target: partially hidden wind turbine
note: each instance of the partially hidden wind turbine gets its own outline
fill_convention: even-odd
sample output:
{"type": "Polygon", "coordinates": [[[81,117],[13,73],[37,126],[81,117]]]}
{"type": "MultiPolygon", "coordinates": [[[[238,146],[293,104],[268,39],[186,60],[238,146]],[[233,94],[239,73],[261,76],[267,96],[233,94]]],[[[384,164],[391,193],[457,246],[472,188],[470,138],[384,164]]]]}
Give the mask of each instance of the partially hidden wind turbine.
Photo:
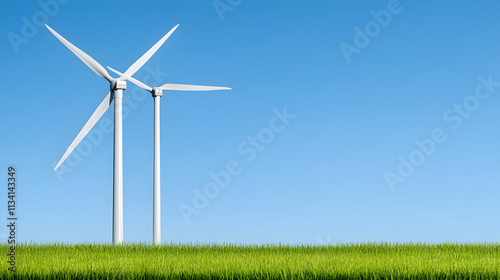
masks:
{"type": "MultiPolygon", "coordinates": [[[[96,61],[64,38],[47,25],[45,25],[52,34],[58,39],[68,48],[81,60],[98,75],[106,79],[110,84],[110,90],[105,98],[97,108],[90,118],[68,148],[54,169],[55,170],[60,166],[87,134],[110,106],[110,102],[114,100],[114,147],[113,170],[113,243],[120,244],[123,242],[123,168],[122,115],[122,108],[123,92],[126,88],[126,81],[121,78],[116,79],[111,77],[105,69],[96,61]]],[[[133,64],[129,67],[125,73],[127,75],[132,75],[142,67],[161,46],[175,30],[178,26],[177,24],[151,48],[133,64]]]]}
{"type": "Polygon", "coordinates": [[[122,74],[108,66],[109,69],[119,75],[120,75],[120,78],[125,78],[138,86],[150,92],[154,99],[154,145],[153,192],[153,242],[157,245],[161,243],[161,221],[160,214],[161,216],[160,205],[160,98],[163,94],[163,91],[200,91],[223,90],[227,90],[232,89],[227,87],[206,86],[175,84],[165,84],[160,87],[150,87],[139,81],[129,76],[132,76],[127,73],[122,74]]]}

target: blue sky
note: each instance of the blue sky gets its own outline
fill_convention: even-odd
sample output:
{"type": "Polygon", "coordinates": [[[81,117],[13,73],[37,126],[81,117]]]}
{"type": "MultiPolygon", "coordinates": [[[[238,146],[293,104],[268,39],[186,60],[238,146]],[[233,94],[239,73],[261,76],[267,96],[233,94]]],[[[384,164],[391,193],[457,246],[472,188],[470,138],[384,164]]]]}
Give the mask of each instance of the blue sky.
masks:
{"type": "MultiPolygon", "coordinates": [[[[233,91],[207,92],[166,92],[161,103],[162,209],[162,242],[187,243],[268,243],[313,244],[368,241],[467,242],[497,241],[500,228],[498,213],[500,154],[500,97],[500,19],[497,13],[500,3],[492,1],[463,1],[458,6],[446,1],[249,1],[41,1],[0,1],[0,85],[1,123],[0,150],[1,182],[7,182],[7,166],[17,167],[18,240],[40,242],[111,242],[112,209],[112,134],[104,128],[114,115],[111,107],[91,133],[95,137],[64,165],[64,173],[53,172],[53,167],[109,90],[108,82],[96,75],[41,25],[46,23],[101,64],[124,71],[177,23],[181,25],[135,77],[156,86],[169,82],[233,87],[233,91]],[[227,164],[237,165],[239,174],[231,175],[229,184],[206,199],[197,198],[214,179],[209,175],[226,169],[227,164]],[[275,113],[295,116],[282,121],[275,113]],[[257,139],[259,145],[252,145],[249,136],[257,139]]],[[[124,142],[124,241],[129,242],[152,242],[153,101],[150,94],[129,83],[125,95],[124,142]]],[[[6,210],[6,198],[1,200],[1,208],[6,210]]],[[[6,222],[7,210],[0,217],[6,222]]]]}

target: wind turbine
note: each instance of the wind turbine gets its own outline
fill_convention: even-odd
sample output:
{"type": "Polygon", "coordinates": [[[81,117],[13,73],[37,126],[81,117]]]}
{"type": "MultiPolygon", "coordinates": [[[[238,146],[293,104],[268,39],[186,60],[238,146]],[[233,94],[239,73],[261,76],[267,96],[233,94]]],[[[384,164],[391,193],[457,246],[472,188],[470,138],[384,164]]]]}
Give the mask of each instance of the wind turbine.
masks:
{"type": "MultiPolygon", "coordinates": [[[[123,161],[122,122],[122,108],[123,92],[126,88],[126,81],[121,78],[116,79],[111,77],[105,69],[96,61],[91,57],[72,44],[47,25],[45,25],[52,34],[58,39],[68,48],[81,60],[98,75],[106,79],[110,84],[110,90],[105,98],[97,108],[90,118],[68,148],[54,169],[55,170],[61,165],[107,110],[114,99],[114,147],[113,170],[113,243],[120,244],[123,242],[123,161]]],[[[161,46],[175,30],[178,26],[177,24],[151,48],[124,72],[128,75],[132,75],[142,67],[161,46]]]]}
{"type": "Polygon", "coordinates": [[[163,94],[163,91],[201,91],[224,90],[232,89],[227,87],[206,86],[175,84],[165,84],[162,86],[152,88],[133,78],[127,73],[121,73],[108,66],[109,69],[120,76],[120,78],[125,78],[138,86],[150,92],[154,99],[154,166],[153,177],[154,175],[153,184],[153,241],[155,245],[159,245],[161,242],[161,225],[160,196],[160,98],[163,94]]]}

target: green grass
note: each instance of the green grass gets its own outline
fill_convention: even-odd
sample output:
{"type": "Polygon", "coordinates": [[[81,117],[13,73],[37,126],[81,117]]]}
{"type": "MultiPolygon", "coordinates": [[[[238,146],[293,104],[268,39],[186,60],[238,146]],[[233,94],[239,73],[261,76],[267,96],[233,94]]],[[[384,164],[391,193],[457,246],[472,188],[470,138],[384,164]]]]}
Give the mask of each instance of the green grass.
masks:
{"type": "MultiPolygon", "coordinates": [[[[496,279],[500,279],[500,244],[374,244],[370,243],[327,246],[306,246],[269,245],[259,246],[227,245],[165,245],[157,247],[141,244],[129,244],[121,246],[90,244],[73,245],[57,244],[24,244],[16,247],[16,279],[496,279]]],[[[0,279],[9,279],[13,273],[8,272],[7,256],[3,254],[5,261],[1,261],[0,279]]],[[[3,252],[8,252],[8,245],[2,243],[3,252]]]]}

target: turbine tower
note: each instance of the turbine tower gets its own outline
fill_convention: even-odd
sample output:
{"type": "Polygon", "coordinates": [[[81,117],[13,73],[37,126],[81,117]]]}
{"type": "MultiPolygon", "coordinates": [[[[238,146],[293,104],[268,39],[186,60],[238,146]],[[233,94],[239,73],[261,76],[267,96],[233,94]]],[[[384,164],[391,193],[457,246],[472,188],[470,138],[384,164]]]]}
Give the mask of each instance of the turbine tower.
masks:
{"type": "Polygon", "coordinates": [[[232,89],[227,87],[203,86],[193,85],[171,84],[166,84],[160,87],[150,87],[139,81],[131,77],[126,73],[123,74],[113,69],[108,66],[109,69],[119,75],[120,75],[120,79],[123,78],[128,80],[151,93],[154,99],[154,150],[153,193],[153,243],[158,246],[161,242],[161,225],[160,194],[160,99],[163,94],[163,91],[169,91],[173,90],[178,91],[200,91],[223,90],[227,90],[232,89]]]}
{"type": "MultiPolygon", "coordinates": [[[[105,69],[96,61],[91,57],[72,44],[47,25],[45,25],[52,34],[59,40],[90,68],[98,75],[106,79],[110,84],[110,90],[105,98],[97,108],[90,118],[68,148],[54,169],[55,171],[61,165],[107,110],[114,99],[114,145],[113,170],[113,244],[121,244],[123,241],[123,152],[122,129],[122,108],[123,92],[126,88],[126,81],[121,78],[116,79],[111,77],[105,69]]],[[[132,65],[128,68],[125,74],[132,75],[142,67],[161,46],[175,30],[179,26],[176,25],[152,47],[132,65]]]]}

